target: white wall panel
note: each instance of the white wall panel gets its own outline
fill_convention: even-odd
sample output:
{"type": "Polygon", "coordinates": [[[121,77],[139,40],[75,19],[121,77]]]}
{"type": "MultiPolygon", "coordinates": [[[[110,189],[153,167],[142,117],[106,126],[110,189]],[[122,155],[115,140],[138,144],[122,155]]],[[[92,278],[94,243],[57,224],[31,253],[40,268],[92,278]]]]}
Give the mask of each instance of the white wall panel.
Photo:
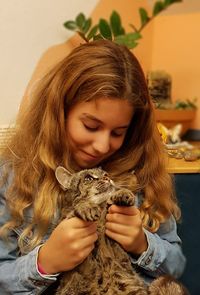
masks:
{"type": "Polygon", "coordinates": [[[63,42],[71,36],[71,32],[65,29],[62,24],[67,20],[72,19],[81,11],[89,15],[96,5],[98,0],[23,0],[0,0],[0,124],[9,124],[14,122],[17,111],[24,92],[35,66],[43,52],[50,46],[63,42]]]}

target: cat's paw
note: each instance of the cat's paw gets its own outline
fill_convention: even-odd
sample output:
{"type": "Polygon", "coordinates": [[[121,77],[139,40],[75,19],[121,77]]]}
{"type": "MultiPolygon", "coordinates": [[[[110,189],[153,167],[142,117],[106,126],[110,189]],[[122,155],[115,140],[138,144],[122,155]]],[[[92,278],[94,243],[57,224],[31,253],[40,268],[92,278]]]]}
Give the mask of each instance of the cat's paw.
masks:
{"type": "Polygon", "coordinates": [[[125,189],[121,189],[117,191],[110,197],[109,204],[115,204],[119,206],[133,206],[135,202],[135,198],[134,194],[130,191],[125,189]]]}
{"type": "Polygon", "coordinates": [[[101,208],[98,206],[86,206],[86,204],[81,204],[83,205],[79,205],[75,206],[74,211],[74,215],[79,218],[85,221],[94,221],[98,220],[101,214],[101,208]]]}

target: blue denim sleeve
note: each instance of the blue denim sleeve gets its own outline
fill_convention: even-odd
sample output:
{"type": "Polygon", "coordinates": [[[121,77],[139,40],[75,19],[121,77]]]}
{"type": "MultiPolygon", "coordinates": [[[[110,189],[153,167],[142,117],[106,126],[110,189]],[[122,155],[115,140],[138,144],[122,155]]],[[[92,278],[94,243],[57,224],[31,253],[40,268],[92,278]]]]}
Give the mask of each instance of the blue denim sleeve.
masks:
{"type": "MultiPolygon", "coordinates": [[[[9,236],[8,241],[4,241],[0,236],[0,295],[17,294],[40,294],[51,284],[56,280],[56,276],[43,276],[39,274],[37,267],[37,257],[39,246],[27,254],[22,256],[19,253],[18,243],[17,242],[18,236],[16,232],[12,231],[9,236]]],[[[6,210],[6,204],[4,195],[5,193],[5,187],[0,188],[0,227],[8,220],[9,216],[8,210],[6,210]]]]}
{"type": "Polygon", "coordinates": [[[146,281],[148,281],[148,277],[151,278],[157,277],[161,275],[168,274],[172,275],[176,278],[179,278],[183,272],[185,267],[186,260],[182,252],[181,245],[181,241],[177,233],[177,229],[176,222],[173,216],[170,217],[168,221],[162,224],[159,229],[156,233],[152,233],[144,229],[147,238],[148,244],[148,248],[137,260],[131,257],[132,264],[139,266],[140,269],[146,277],[146,281]]]}

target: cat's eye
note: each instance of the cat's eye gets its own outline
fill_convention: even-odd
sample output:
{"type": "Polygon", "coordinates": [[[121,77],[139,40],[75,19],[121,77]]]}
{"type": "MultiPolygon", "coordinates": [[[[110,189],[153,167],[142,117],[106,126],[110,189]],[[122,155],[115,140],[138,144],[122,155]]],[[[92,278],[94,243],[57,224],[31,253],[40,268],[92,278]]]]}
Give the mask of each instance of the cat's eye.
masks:
{"type": "Polygon", "coordinates": [[[85,181],[89,182],[94,180],[95,178],[89,174],[87,174],[84,179],[85,181]]]}

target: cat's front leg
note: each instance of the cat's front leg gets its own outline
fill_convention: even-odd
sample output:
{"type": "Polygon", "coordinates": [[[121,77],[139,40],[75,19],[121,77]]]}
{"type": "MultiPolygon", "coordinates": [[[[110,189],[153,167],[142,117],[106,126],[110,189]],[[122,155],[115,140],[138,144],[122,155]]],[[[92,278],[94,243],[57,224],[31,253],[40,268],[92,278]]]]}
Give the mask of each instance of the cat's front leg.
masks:
{"type": "Polygon", "coordinates": [[[75,206],[74,211],[74,215],[79,218],[85,221],[94,221],[98,220],[101,214],[101,207],[99,205],[95,205],[90,203],[82,202],[81,202],[75,206]]]}
{"type": "Polygon", "coordinates": [[[126,189],[120,189],[118,190],[112,194],[108,201],[108,205],[115,204],[119,206],[133,206],[135,202],[135,196],[130,190],[126,189]]]}

